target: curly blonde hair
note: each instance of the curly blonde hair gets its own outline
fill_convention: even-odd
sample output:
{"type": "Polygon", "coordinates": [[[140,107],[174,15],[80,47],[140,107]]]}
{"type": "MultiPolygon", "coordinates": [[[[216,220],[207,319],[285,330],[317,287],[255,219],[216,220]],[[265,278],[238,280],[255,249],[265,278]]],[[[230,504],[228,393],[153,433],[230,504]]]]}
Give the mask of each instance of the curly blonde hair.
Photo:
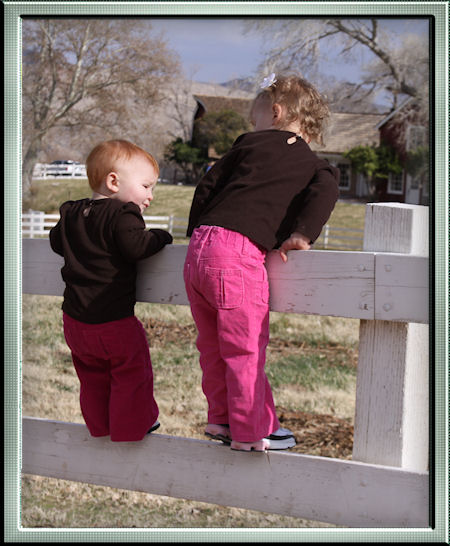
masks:
{"type": "Polygon", "coordinates": [[[90,187],[96,192],[108,173],[115,170],[117,161],[125,160],[129,160],[133,157],[140,156],[148,160],[155,170],[158,177],[159,173],[159,167],[157,162],[152,155],[133,143],[125,140],[117,139],[102,142],[93,148],[89,154],[86,161],[86,167],[87,175],[90,187]]]}
{"type": "Polygon", "coordinates": [[[327,100],[317,90],[314,86],[304,79],[296,76],[277,76],[275,81],[268,87],[262,90],[255,98],[255,102],[259,99],[268,99],[273,104],[277,103],[286,107],[286,116],[284,122],[287,125],[293,122],[298,121],[303,133],[312,140],[323,145],[323,132],[325,124],[329,117],[330,113],[327,100]]]}

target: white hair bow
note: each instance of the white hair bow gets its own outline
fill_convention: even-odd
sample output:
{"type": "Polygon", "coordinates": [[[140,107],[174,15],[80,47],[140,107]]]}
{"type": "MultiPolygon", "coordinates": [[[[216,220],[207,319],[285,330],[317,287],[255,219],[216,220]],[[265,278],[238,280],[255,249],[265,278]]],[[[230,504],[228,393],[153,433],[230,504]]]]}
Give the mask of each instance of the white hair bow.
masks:
{"type": "Polygon", "coordinates": [[[269,76],[265,77],[263,81],[260,85],[260,87],[264,89],[265,88],[269,87],[275,83],[277,81],[275,77],[275,73],[271,73],[269,76]]]}

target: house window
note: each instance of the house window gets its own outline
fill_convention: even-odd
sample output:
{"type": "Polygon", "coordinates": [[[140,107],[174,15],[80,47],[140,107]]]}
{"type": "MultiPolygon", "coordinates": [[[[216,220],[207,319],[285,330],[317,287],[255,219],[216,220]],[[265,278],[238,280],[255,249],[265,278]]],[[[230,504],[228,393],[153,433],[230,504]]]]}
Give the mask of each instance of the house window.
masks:
{"type": "Polygon", "coordinates": [[[388,184],[388,193],[395,194],[403,194],[404,190],[403,183],[403,173],[395,174],[397,173],[389,173],[388,184]]]}
{"type": "Polygon", "coordinates": [[[408,127],[407,140],[407,151],[416,150],[417,148],[426,146],[426,129],[422,126],[411,125],[408,127]]]}
{"type": "Polygon", "coordinates": [[[350,171],[350,165],[348,164],[342,163],[338,163],[337,167],[340,171],[340,177],[339,188],[343,190],[349,190],[350,188],[351,181],[350,176],[351,172],[350,171]]]}

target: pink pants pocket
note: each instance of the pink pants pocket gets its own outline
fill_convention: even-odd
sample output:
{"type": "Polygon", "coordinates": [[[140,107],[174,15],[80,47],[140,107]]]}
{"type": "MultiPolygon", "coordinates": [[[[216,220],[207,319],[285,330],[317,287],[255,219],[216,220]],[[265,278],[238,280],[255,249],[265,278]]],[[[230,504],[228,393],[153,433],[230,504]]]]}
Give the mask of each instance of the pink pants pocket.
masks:
{"type": "Polygon", "coordinates": [[[205,268],[205,276],[202,284],[203,292],[206,298],[213,307],[217,309],[235,309],[242,305],[244,297],[244,284],[242,271],[238,269],[226,269],[207,266],[205,268]]]}

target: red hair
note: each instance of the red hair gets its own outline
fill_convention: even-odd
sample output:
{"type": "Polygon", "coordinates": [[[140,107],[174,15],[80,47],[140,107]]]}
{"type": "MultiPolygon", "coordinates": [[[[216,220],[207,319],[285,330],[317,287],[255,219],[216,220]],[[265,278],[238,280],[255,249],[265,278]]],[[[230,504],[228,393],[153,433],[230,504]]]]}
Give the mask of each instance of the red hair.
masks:
{"type": "Polygon", "coordinates": [[[90,187],[96,192],[105,179],[108,173],[115,170],[117,161],[124,160],[129,160],[135,156],[139,156],[143,157],[149,161],[155,170],[157,175],[159,175],[159,167],[157,162],[153,156],[138,146],[128,141],[127,140],[113,140],[105,141],[95,146],[89,154],[86,161],[86,169],[90,187]]]}

